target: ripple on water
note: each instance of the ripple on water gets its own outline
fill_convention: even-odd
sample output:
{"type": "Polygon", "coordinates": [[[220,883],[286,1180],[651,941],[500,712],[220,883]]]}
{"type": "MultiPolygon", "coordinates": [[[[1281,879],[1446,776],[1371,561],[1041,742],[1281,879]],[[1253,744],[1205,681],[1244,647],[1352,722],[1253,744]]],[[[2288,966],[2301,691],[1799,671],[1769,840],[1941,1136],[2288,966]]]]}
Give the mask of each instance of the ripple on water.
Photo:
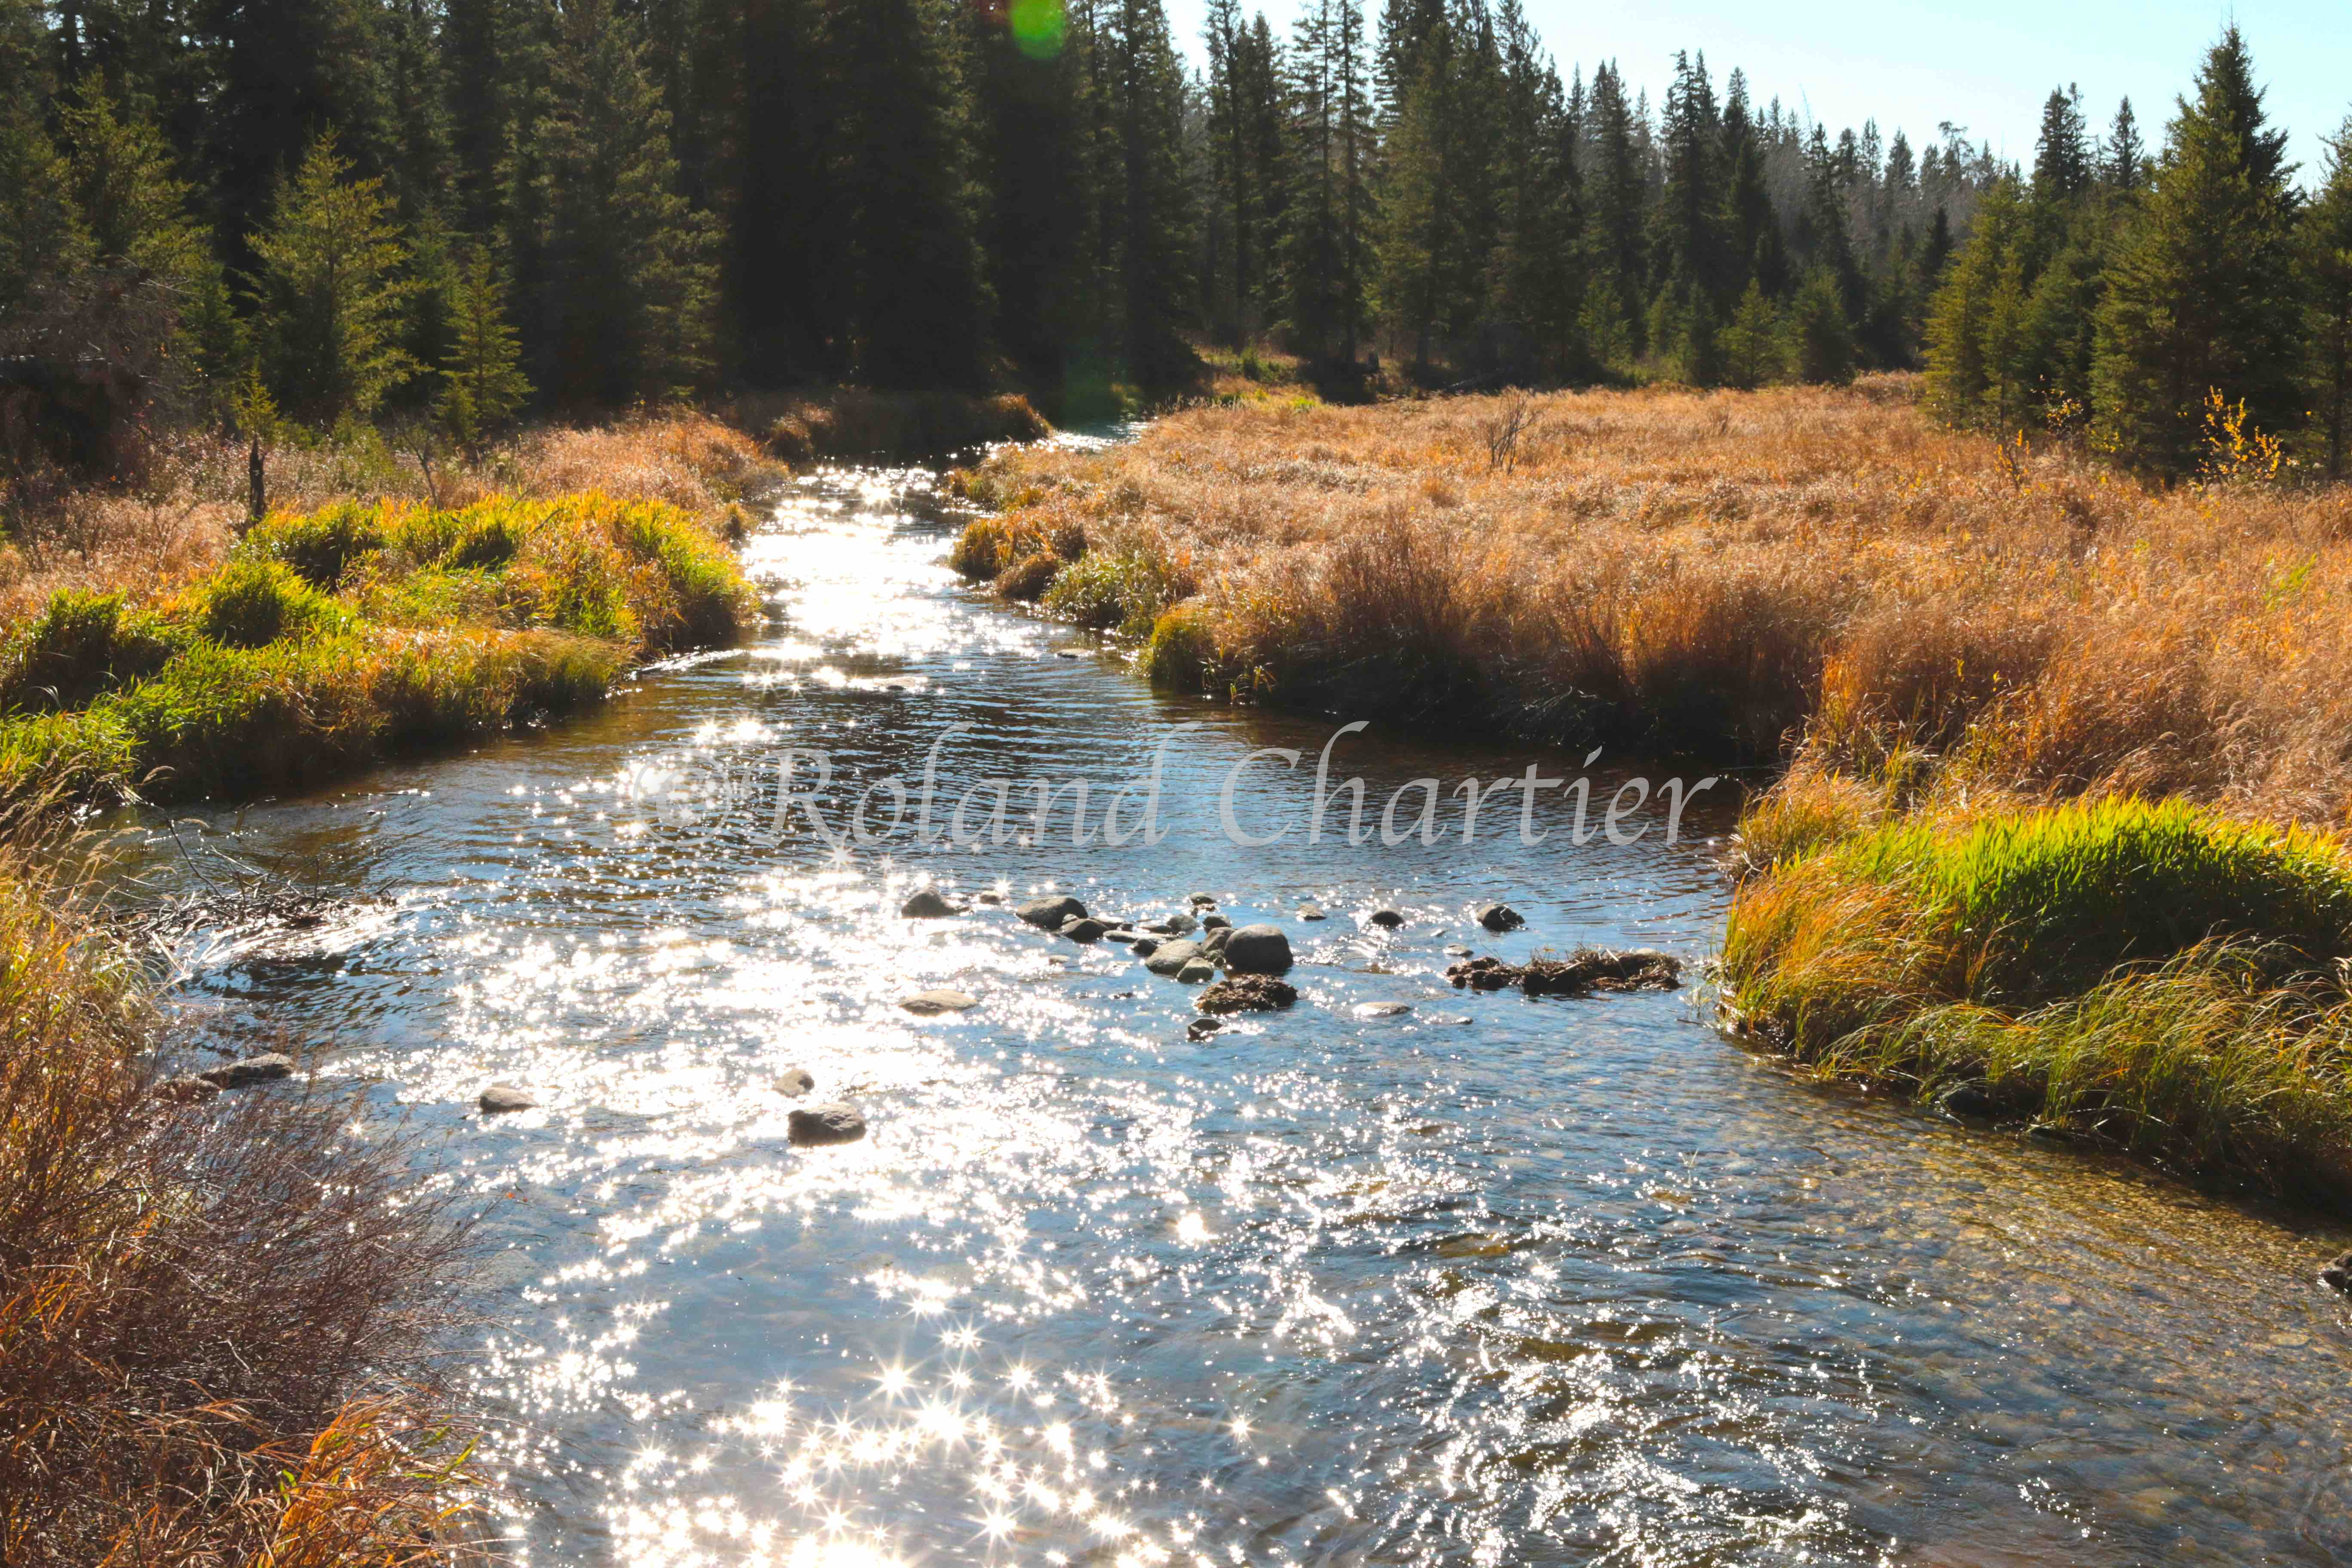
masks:
{"type": "MultiPolygon", "coordinates": [[[[389,916],[315,934],[303,951],[202,950],[191,1005],[286,1024],[337,1045],[333,1064],[445,1135],[446,1176],[492,1200],[477,1384],[492,1403],[521,1555],[542,1563],[1542,1563],[2324,1562],[2352,1549],[2345,1503],[2347,1314],[2308,1284],[2311,1261],[2343,1236],[2200,1199],[2126,1169],[1928,1122],[1867,1098],[1810,1087],[1708,1034],[1686,996],[1570,1002],[1456,992],[1441,978],[1455,944],[1520,961],[1544,944],[1634,940],[1703,957],[1724,905],[1702,845],[1236,849],[1193,831],[1150,851],[1018,841],[976,852],[856,852],[651,809],[699,771],[794,744],[825,749],[842,776],[916,775],[935,739],[948,781],[1042,768],[1122,779],[1174,723],[1170,796],[1200,809],[1255,747],[1320,747],[1328,726],[1171,703],[1097,661],[1053,658],[1064,634],[969,596],[940,563],[949,521],[923,474],[844,470],[806,484],[746,548],[778,619],[757,647],[665,667],[602,716],[207,824],[238,855],[329,885],[397,890],[389,916]],[[1112,945],[1065,942],[986,906],[943,921],[898,918],[907,893],[933,883],[961,893],[1068,891],[1115,915],[1171,911],[1207,887],[1234,921],[1277,920],[1300,947],[1302,1005],[1189,1041],[1192,994],[1112,945]],[[794,1151],[777,1074],[797,1065],[872,1119],[862,1143],[794,1151]],[[486,1082],[530,1084],[543,1110],[488,1120],[469,1110],[486,1082]],[[977,996],[971,1012],[917,1019],[898,1003],[936,986],[977,996]],[[1468,911],[1500,897],[1529,928],[1490,939],[1468,911]],[[1360,922],[1382,904],[1410,918],[1392,934],[1360,922]],[[1333,911],[1328,927],[1288,919],[1308,899],[1333,911]]],[[[1412,776],[1517,773],[1526,758],[1366,741],[1348,754],[1382,795],[1412,776]]],[[[1257,767],[1236,788],[1250,821],[1299,805],[1305,781],[1257,767]]]]}

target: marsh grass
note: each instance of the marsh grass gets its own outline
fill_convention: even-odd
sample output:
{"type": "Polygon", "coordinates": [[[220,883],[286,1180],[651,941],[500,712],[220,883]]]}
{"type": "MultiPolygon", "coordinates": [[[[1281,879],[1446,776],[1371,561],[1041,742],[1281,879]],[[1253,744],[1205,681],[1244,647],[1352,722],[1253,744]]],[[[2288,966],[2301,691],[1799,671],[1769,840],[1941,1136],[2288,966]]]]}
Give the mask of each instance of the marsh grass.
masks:
{"type": "Polygon", "coordinates": [[[588,494],[539,501],[495,496],[450,510],[395,500],[338,503],[309,514],[278,514],[255,529],[226,563],[176,594],[133,606],[124,595],[61,591],[0,649],[0,792],[11,798],[131,787],[158,798],[222,791],[243,794],[314,779],[415,746],[451,741],[598,702],[625,668],[651,657],[738,640],[754,606],[730,552],[690,514],[666,502],[588,494]]]}
{"type": "Polygon", "coordinates": [[[1811,779],[1783,786],[1757,814],[1777,856],[1737,891],[1723,955],[1727,1006],[1743,1032],[1795,1054],[1826,1074],[1895,1084],[1923,1099],[1960,1084],[1978,1085],[2011,1114],[2076,1131],[2200,1174],[2339,1203],[2352,1201],[2352,1005],[2344,978],[2352,957],[2352,859],[2336,841],[2303,831],[2241,821],[2186,803],[2116,797],[1952,816],[1886,815],[1848,782],[1811,779]]]}
{"type": "Polygon", "coordinates": [[[2352,816],[2352,491],[2220,484],[2153,491],[2059,444],[2016,450],[1927,418],[1911,378],[1881,375],[1845,388],[1704,394],[1672,388],[1391,402],[1363,408],[1268,403],[1192,408],[1156,422],[1133,444],[1089,453],[1045,447],[1000,451],[959,485],[996,514],[972,523],[959,568],[1035,599],[1087,554],[1155,556],[1195,585],[1178,602],[1185,657],[1146,658],[1154,676],[1223,696],[1582,745],[1693,752],[1768,765],[1797,756],[1871,778],[1906,758],[1905,802],[1927,793],[2179,794],[2260,817],[2343,826],[2352,816]],[[1496,458],[1498,424],[1517,416],[1507,463],[1496,458]]]}
{"type": "Polygon", "coordinates": [[[150,1092],[159,1024],[138,970],[19,849],[0,866],[0,1561],[33,1568],[98,1563],[437,1563],[474,1531],[467,1437],[435,1381],[433,1346],[452,1311],[467,1241],[443,1203],[418,1190],[405,1142],[361,1122],[344,1098],[301,1087],[182,1105],[150,1092]]]}

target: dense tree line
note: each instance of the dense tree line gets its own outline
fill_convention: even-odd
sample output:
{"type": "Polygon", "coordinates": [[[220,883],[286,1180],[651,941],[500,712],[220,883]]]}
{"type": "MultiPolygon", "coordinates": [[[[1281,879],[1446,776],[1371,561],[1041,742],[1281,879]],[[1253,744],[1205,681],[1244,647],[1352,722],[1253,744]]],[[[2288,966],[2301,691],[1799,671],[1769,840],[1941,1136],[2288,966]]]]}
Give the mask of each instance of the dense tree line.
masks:
{"type": "Polygon", "coordinates": [[[2030,178],[1947,125],[1924,147],[1869,125],[1833,133],[1682,54],[1655,104],[1612,62],[1562,75],[1515,0],[1307,0],[1285,33],[1233,0],[1212,0],[1200,72],[1184,68],[1160,0],[0,0],[0,354],[108,356],[231,405],[318,423],[429,409],[470,441],[527,407],[601,408],[724,384],[856,381],[882,387],[1026,385],[1066,411],[1102,405],[1116,385],[1177,388],[1198,371],[1197,343],[1276,344],[1342,375],[1381,355],[1424,383],[1655,376],[1742,386],[1916,364],[1931,342],[1938,394],[1958,416],[1999,421],[2067,408],[2137,456],[2175,434],[2136,413],[2210,379],[2269,421],[2332,363],[2339,452],[2347,377],[2345,217],[2298,205],[2247,77],[2213,79],[2151,160],[2126,106],[2103,140],[2085,132],[2079,100],[2054,97],[2030,178]],[[2269,379],[2140,342],[2168,332],[2202,244],[2245,262],[2207,336],[2269,379]]]}
{"type": "Polygon", "coordinates": [[[2005,174],[1985,193],[1973,230],[1934,301],[1927,336],[1930,394],[1948,416],[2001,430],[2073,429],[2135,468],[2172,477],[2212,468],[2275,469],[2299,446],[2333,478],[2345,474],[2352,406],[2352,120],[2333,142],[2314,194],[2295,187],[2284,132],[2269,124],[2244,38],[2232,26],[2212,47],[2151,157],[2126,100],[2103,141],[2089,137],[2078,93],[2053,91],[2044,110],[2032,171],[2005,174]]]}

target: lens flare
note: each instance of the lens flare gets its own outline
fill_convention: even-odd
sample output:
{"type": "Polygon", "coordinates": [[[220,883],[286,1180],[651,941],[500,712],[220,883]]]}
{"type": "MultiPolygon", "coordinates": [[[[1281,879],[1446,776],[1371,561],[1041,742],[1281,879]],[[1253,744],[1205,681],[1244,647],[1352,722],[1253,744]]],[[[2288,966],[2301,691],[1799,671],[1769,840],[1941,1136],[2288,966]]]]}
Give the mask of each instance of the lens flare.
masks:
{"type": "Polygon", "coordinates": [[[1049,59],[1058,57],[1063,48],[1067,26],[1065,0],[1013,0],[1010,9],[1011,30],[1017,47],[1030,58],[1049,59]]]}

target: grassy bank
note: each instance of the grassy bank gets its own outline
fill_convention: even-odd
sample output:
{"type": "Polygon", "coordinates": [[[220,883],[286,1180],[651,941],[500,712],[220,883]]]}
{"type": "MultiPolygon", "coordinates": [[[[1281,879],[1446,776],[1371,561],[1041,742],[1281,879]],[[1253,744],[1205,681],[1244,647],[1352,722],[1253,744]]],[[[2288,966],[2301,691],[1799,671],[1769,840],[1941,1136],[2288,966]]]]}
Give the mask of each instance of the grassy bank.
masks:
{"type": "MultiPolygon", "coordinates": [[[[648,658],[738,640],[756,608],[726,544],[747,522],[739,497],[780,471],[742,435],[708,419],[686,417],[583,431],[545,431],[455,470],[400,469],[394,455],[363,440],[296,450],[273,458],[272,493],[293,502],[239,537],[236,500],[188,501],[177,546],[155,557],[140,551],[142,503],[129,493],[88,497],[97,542],[76,552],[33,531],[42,569],[20,571],[6,599],[9,626],[0,643],[0,795],[85,797],[128,786],[154,798],[251,793],[317,780],[408,748],[458,740],[600,701],[620,673],[648,658]]],[[[200,466],[176,481],[203,493],[200,466]]]]}
{"type": "Polygon", "coordinates": [[[1816,1066],[1984,1117],[2127,1149],[2185,1173],[2352,1205],[2352,869],[2341,839],[2352,810],[2352,491],[2273,488],[2217,454],[2202,484],[2147,489],[2064,447],[1997,443],[1928,421],[1907,379],[1877,378],[1843,391],[1510,395],[1349,408],[1267,402],[1178,414],[1121,449],[1003,452],[961,481],[992,511],[966,528],[953,557],[967,576],[1084,626],[1124,631],[1154,681],[1223,697],[1570,745],[1692,752],[1755,763],[1781,775],[1744,821],[1725,962],[1726,1013],[1740,1034],[1816,1066]]]}
{"type": "Polygon", "coordinates": [[[300,1091],[231,1095],[212,1105],[169,1103],[148,1091],[157,1023],[120,950],[70,916],[14,854],[0,869],[0,1560],[17,1564],[417,1562],[471,1535],[465,1437],[434,1381],[430,1342],[451,1305],[463,1237],[435,1202],[420,1197],[400,1143],[355,1124],[351,1104],[300,1091]]]}

